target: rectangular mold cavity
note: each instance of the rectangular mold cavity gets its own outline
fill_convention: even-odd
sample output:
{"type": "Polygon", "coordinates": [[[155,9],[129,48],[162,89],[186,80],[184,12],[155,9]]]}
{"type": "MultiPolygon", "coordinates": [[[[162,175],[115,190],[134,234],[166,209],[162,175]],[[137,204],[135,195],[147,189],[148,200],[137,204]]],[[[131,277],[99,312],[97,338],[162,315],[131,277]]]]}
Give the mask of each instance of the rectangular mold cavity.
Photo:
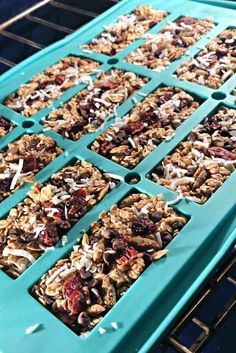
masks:
{"type": "Polygon", "coordinates": [[[1,138],[8,134],[8,133],[12,131],[15,126],[10,120],[1,115],[0,116],[0,138],[1,138]]]}
{"type": "Polygon", "coordinates": [[[52,111],[48,116],[43,118],[42,122],[45,128],[49,128],[67,138],[75,141],[78,140],[87,133],[95,132],[102,128],[106,121],[116,115],[116,109],[138,90],[146,84],[149,79],[146,77],[142,77],[126,70],[111,68],[109,71],[101,72],[100,77],[95,79],[88,88],[85,88],[80,91],[71,99],[59,108],[52,111]]]}
{"type": "Polygon", "coordinates": [[[69,55],[51,66],[46,68],[44,71],[34,76],[26,83],[21,84],[19,88],[13,93],[6,97],[3,104],[9,108],[21,114],[26,117],[30,117],[37,113],[41,109],[51,106],[54,100],[59,98],[70,88],[77,84],[85,75],[86,77],[99,67],[100,63],[94,60],[85,58],[81,56],[69,55]]]}
{"type": "Polygon", "coordinates": [[[129,169],[133,169],[147,156],[164,141],[172,138],[175,134],[176,129],[199,107],[202,101],[195,95],[177,87],[160,85],[150,93],[144,96],[143,100],[140,102],[122,118],[117,118],[113,124],[101,135],[96,138],[90,146],[91,150],[102,155],[107,158],[129,169]],[[183,115],[181,118],[181,111],[183,115]]]}
{"type": "Polygon", "coordinates": [[[0,221],[1,225],[1,229],[2,247],[0,259],[0,267],[8,274],[14,278],[18,277],[24,271],[49,247],[56,245],[60,239],[65,241],[66,234],[70,228],[107,194],[108,191],[116,186],[118,182],[106,175],[90,163],[76,159],[76,164],[74,159],[71,163],[51,176],[49,180],[41,185],[37,183],[30,189],[25,200],[19,205],[15,209],[11,210],[7,218],[0,221]]]}
{"type": "MultiPolygon", "coordinates": [[[[50,311],[77,334],[82,335],[93,329],[133,284],[136,280],[151,263],[165,255],[167,251],[163,250],[179,233],[189,219],[177,212],[164,201],[161,195],[151,197],[133,188],[117,205],[113,205],[108,212],[102,212],[96,223],[92,224],[87,233],[84,233],[79,241],[78,245],[74,245],[72,252],[68,253],[66,258],[61,259],[31,288],[31,294],[50,311]]],[[[112,328],[117,330],[118,326],[114,323],[112,328]]],[[[104,333],[100,327],[99,332],[104,333]]]]}
{"type": "MultiPolygon", "coordinates": [[[[97,351],[104,353],[119,353],[127,350],[127,343],[130,351],[138,351],[146,353],[150,350],[152,338],[159,339],[201,285],[214,270],[218,263],[235,242],[235,223],[233,219],[236,204],[234,191],[236,176],[234,172],[208,202],[201,206],[184,199],[178,203],[172,191],[149,180],[144,176],[153,168],[188,135],[190,131],[220,103],[234,108],[233,97],[230,92],[234,86],[234,77],[222,87],[221,95],[213,96],[212,90],[181,80],[172,75],[178,65],[178,61],[160,73],[147,69],[143,66],[133,65],[125,62],[124,57],[144,41],[141,37],[113,56],[100,54],[94,51],[86,53],[77,47],[102,33],[104,25],[116,22],[119,15],[128,14],[138,5],[136,0],[123,0],[87,25],[61,41],[39,52],[1,76],[0,81],[2,89],[0,93],[0,103],[12,92],[16,92],[22,83],[29,82],[32,77],[70,55],[93,60],[99,63],[99,68],[105,71],[114,68],[135,74],[149,79],[148,83],[131,98],[124,100],[118,110],[118,116],[123,116],[133,108],[137,101],[145,100],[138,94],[144,92],[148,95],[162,85],[180,87],[196,99],[202,96],[201,107],[176,130],[176,136],[167,143],[162,143],[137,165],[134,169],[130,170],[91,151],[88,147],[115,119],[108,121],[102,128],[102,132],[87,134],[76,141],[68,139],[54,131],[46,132],[38,122],[52,111],[69,100],[84,89],[85,85],[73,86],[49,107],[41,110],[30,119],[0,104],[1,114],[17,126],[16,128],[0,140],[3,149],[9,143],[28,133],[40,133],[52,137],[65,152],[40,171],[35,177],[38,182],[47,185],[52,175],[76,160],[88,161],[102,173],[120,177],[121,182],[116,186],[112,183],[113,190],[103,198],[70,229],[65,231],[63,235],[67,235],[68,243],[61,247],[66,241],[66,237],[59,241],[54,250],[46,252],[14,281],[4,270],[0,272],[0,352],[15,353],[17,349],[21,351],[37,351],[37,347],[43,347],[44,352],[72,353],[76,349],[80,353],[91,353],[96,346],[97,351]],[[164,197],[177,213],[186,216],[189,220],[180,233],[167,247],[169,251],[168,255],[149,267],[105,316],[100,324],[86,337],[79,337],[32,297],[29,291],[32,287],[59,259],[63,259],[76,243],[82,229],[88,231],[91,224],[97,220],[100,212],[109,210],[111,206],[137,190],[142,193],[153,196],[163,193],[164,197]],[[28,336],[24,334],[27,328],[33,326],[37,322],[41,326],[32,334],[28,336]],[[22,122],[35,122],[34,128],[25,126],[22,122]],[[112,322],[118,322],[118,330],[111,326],[112,322]],[[107,329],[103,335],[101,328],[107,329]]],[[[188,0],[178,0],[178,7],[175,0],[149,0],[150,5],[165,10],[168,16],[145,33],[153,33],[164,27],[169,18],[173,21],[183,15],[200,19],[206,14],[213,17],[217,25],[210,35],[215,36],[229,26],[233,26],[233,10],[193,2],[188,0]]],[[[22,204],[31,185],[26,185],[0,203],[0,218],[4,220],[10,210],[22,204]]],[[[24,269],[24,263],[18,255],[20,269],[24,269]]],[[[208,43],[209,39],[206,35],[200,43],[208,43]]],[[[189,51],[195,53],[198,47],[194,46],[189,51]]],[[[140,5],[146,4],[147,0],[139,0],[140,5]]],[[[11,242],[15,239],[15,235],[11,234],[11,242]]],[[[104,182],[104,178],[99,178],[99,183],[104,182]]],[[[23,222],[30,227],[30,222],[23,222]]],[[[61,213],[66,214],[65,207],[61,213]]],[[[189,60],[184,56],[181,60],[189,60]]],[[[91,75],[93,82],[96,77],[91,75]]],[[[54,224],[61,220],[54,220],[54,224]]]]}
{"type": "Polygon", "coordinates": [[[172,22],[170,22],[162,29],[156,33],[151,33],[147,34],[147,40],[139,47],[130,53],[125,59],[128,63],[144,66],[158,72],[162,71],[168,67],[171,63],[184,55],[186,51],[194,45],[210,31],[214,28],[214,23],[211,21],[198,19],[184,16],[181,16],[172,22]]]}
{"type": "Polygon", "coordinates": [[[143,36],[143,34],[166,17],[168,13],[162,10],[158,10],[154,8],[147,4],[143,6],[139,6],[134,9],[128,14],[124,14],[118,17],[117,22],[104,26],[105,32],[100,33],[98,37],[93,39],[86,44],[81,46],[82,48],[111,56],[117,54],[125,48],[136,40],[143,36]]]}
{"type": "Polygon", "coordinates": [[[40,133],[27,133],[17,137],[7,146],[0,151],[1,159],[0,165],[1,171],[0,198],[0,202],[4,200],[15,192],[25,184],[25,183],[34,181],[34,176],[42,170],[63,152],[63,151],[52,138],[40,133]]]}
{"type": "Polygon", "coordinates": [[[177,77],[182,80],[184,80],[215,89],[220,88],[236,71],[236,66],[233,59],[236,54],[235,50],[236,36],[236,28],[228,27],[220,33],[217,37],[213,38],[209,44],[189,61],[183,63],[176,71],[177,77]]]}
{"type": "Polygon", "coordinates": [[[147,176],[151,180],[176,192],[190,200],[201,204],[205,203],[224,182],[235,169],[236,157],[236,145],[234,133],[234,123],[236,115],[236,109],[224,106],[220,106],[212,112],[187,136],[186,140],[182,142],[153,169],[147,176]]]}

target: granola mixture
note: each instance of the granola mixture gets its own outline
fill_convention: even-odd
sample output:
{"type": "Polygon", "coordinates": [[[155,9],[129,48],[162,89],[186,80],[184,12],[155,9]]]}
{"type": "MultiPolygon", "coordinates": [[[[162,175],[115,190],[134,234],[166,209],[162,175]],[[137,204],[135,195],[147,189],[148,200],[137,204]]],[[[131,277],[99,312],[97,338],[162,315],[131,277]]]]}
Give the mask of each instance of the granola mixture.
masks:
{"type": "Polygon", "coordinates": [[[236,157],[236,110],[224,107],[221,107],[217,113],[206,119],[204,123],[197,126],[188,136],[187,140],[183,142],[176,148],[172,154],[166,157],[163,161],[151,174],[152,180],[198,203],[203,204],[223,183],[235,169],[236,157]]]}
{"type": "Polygon", "coordinates": [[[150,264],[167,253],[167,250],[159,250],[164,247],[176,236],[188,220],[183,216],[179,215],[162,199],[162,195],[151,197],[144,194],[131,194],[118,205],[113,205],[108,213],[102,211],[98,221],[92,224],[89,234],[84,234],[82,240],[74,249],[67,258],[59,260],[52,269],[47,272],[33,288],[33,294],[41,303],[47,307],[60,319],[78,334],[90,331],[116,303],[119,299],[150,264]]]}
{"type": "Polygon", "coordinates": [[[77,140],[86,133],[96,131],[96,129],[104,124],[104,122],[116,114],[116,108],[128,98],[133,93],[144,85],[149,80],[146,78],[141,78],[133,73],[115,69],[105,72],[100,72],[98,79],[91,83],[88,88],[81,91],[65,105],[58,109],[51,112],[48,117],[43,119],[43,123],[46,128],[50,128],[64,136],[73,140],[77,140]]]}
{"type": "Polygon", "coordinates": [[[54,100],[59,98],[64,92],[73,86],[82,82],[90,82],[91,78],[87,75],[98,69],[99,63],[88,59],[72,56],[70,56],[63,59],[59,62],[51,67],[47,68],[44,72],[39,74],[31,79],[28,83],[21,85],[19,89],[8,97],[4,103],[5,105],[27,117],[29,117],[36,113],[41,109],[50,106],[54,100]]]}
{"type": "Polygon", "coordinates": [[[172,137],[176,128],[185,120],[189,117],[194,110],[198,108],[199,104],[191,96],[181,89],[172,87],[164,87],[157,90],[146,98],[140,103],[136,105],[132,111],[121,119],[117,119],[115,123],[107,131],[97,138],[91,147],[92,150],[128,168],[133,168],[151,152],[156,147],[164,140],[172,137]]]}
{"type": "Polygon", "coordinates": [[[9,121],[2,116],[0,114],[0,138],[3,137],[13,129],[14,125],[9,121]]]}
{"type": "Polygon", "coordinates": [[[157,10],[154,9],[149,5],[138,6],[131,14],[122,15],[118,17],[118,22],[104,27],[105,31],[100,34],[100,36],[94,39],[89,43],[81,47],[88,50],[93,50],[99,53],[110,55],[114,55],[119,52],[134,41],[139,38],[148,30],[158,23],[168,15],[165,11],[157,10]]]}
{"type": "Polygon", "coordinates": [[[186,62],[177,69],[177,74],[179,78],[185,80],[207,86],[211,88],[216,89],[220,87],[224,82],[236,72],[236,29],[229,29],[223,31],[220,35],[211,41],[206,48],[199,53],[196,57],[191,60],[186,62]]]}
{"type": "Polygon", "coordinates": [[[159,72],[165,69],[173,61],[181,57],[186,52],[189,47],[193,45],[209,31],[215,26],[210,20],[199,20],[189,17],[182,17],[173,22],[169,23],[163,30],[156,34],[146,34],[147,39],[141,47],[133,51],[125,60],[129,62],[138,65],[142,65],[159,72]]]}
{"type": "Polygon", "coordinates": [[[33,186],[26,199],[15,208],[11,210],[7,218],[0,221],[0,267],[12,277],[18,277],[29,266],[48,248],[53,247],[62,237],[63,243],[66,242],[66,234],[71,227],[99,201],[106,195],[110,188],[114,188],[116,184],[109,176],[103,174],[89,163],[82,161],[78,161],[75,165],[66,167],[59,172],[53,175],[49,181],[43,185],[38,183],[33,186]]]}
{"type": "Polygon", "coordinates": [[[33,134],[31,135],[26,135],[14,142],[9,144],[6,150],[0,151],[0,202],[9,196],[26,182],[34,182],[34,175],[37,173],[58,156],[62,151],[62,150],[51,137],[44,136],[43,134],[33,134]]]}

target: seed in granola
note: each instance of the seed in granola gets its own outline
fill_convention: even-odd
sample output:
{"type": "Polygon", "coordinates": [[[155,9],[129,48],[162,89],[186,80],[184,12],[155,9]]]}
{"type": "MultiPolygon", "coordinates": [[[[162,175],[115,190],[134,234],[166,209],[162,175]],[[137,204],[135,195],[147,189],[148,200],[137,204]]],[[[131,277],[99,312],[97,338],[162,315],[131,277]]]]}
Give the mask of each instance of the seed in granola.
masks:
{"type": "Polygon", "coordinates": [[[80,313],[78,317],[78,324],[81,325],[88,325],[90,323],[90,319],[87,313],[85,312],[87,311],[84,311],[80,313]]]}

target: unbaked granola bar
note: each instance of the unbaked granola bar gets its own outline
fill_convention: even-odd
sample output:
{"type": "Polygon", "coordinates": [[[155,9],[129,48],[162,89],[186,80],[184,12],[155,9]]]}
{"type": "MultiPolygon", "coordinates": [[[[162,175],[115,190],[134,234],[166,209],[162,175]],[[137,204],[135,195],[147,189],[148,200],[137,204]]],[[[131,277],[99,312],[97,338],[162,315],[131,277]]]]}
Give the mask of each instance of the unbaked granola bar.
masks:
{"type": "Polygon", "coordinates": [[[176,128],[194,112],[198,108],[199,103],[195,101],[193,97],[181,89],[172,87],[163,87],[158,89],[134,107],[131,112],[122,118],[116,120],[114,124],[100,136],[94,142],[91,147],[92,150],[128,168],[133,168],[164,140],[172,137],[176,128]]]}
{"type": "Polygon", "coordinates": [[[141,37],[144,33],[155,25],[168,15],[165,11],[157,10],[153,9],[150,5],[144,5],[139,7],[138,7],[130,14],[122,15],[118,17],[118,21],[114,24],[109,25],[104,27],[105,31],[101,33],[98,37],[94,39],[89,43],[81,47],[85,49],[96,51],[96,52],[108,55],[114,55],[119,52],[135,40],[141,37]]]}
{"type": "Polygon", "coordinates": [[[99,201],[103,198],[110,189],[115,187],[116,182],[107,175],[103,174],[89,163],[82,161],[78,161],[75,165],[66,167],[59,172],[53,175],[48,182],[43,185],[38,183],[33,186],[26,199],[19,205],[15,208],[11,210],[7,218],[0,221],[0,267],[12,277],[18,277],[29,266],[48,248],[52,247],[62,238],[62,242],[66,242],[66,234],[73,225],[84,215],[99,201]]]}
{"type": "Polygon", "coordinates": [[[196,57],[191,60],[186,62],[180,66],[177,70],[177,74],[180,79],[189,81],[215,89],[219,88],[224,82],[236,72],[236,29],[229,29],[223,31],[220,35],[211,41],[205,49],[201,51],[196,57]]]}
{"type": "Polygon", "coordinates": [[[118,205],[113,205],[109,211],[101,213],[98,221],[93,224],[89,233],[83,235],[82,240],[74,249],[67,258],[59,260],[52,269],[47,272],[33,288],[33,295],[60,319],[78,334],[90,331],[116,303],[119,299],[151,263],[166,254],[168,250],[161,250],[176,236],[188,220],[183,216],[178,214],[162,199],[162,195],[151,197],[144,194],[131,194],[118,205]]]}
{"type": "Polygon", "coordinates": [[[13,129],[14,125],[9,121],[2,116],[0,114],[0,138],[3,137],[13,129]]]}
{"type": "Polygon", "coordinates": [[[73,86],[82,82],[90,82],[90,77],[87,75],[90,74],[98,68],[99,64],[98,62],[88,59],[72,56],[70,56],[63,59],[56,64],[48,68],[43,72],[34,77],[27,83],[21,85],[19,89],[5,100],[4,105],[18,112],[27,117],[29,117],[33,115],[43,108],[50,106],[54,100],[59,98],[64,92],[73,86]]]}
{"type": "Polygon", "coordinates": [[[165,158],[161,164],[154,169],[150,176],[152,180],[198,203],[202,204],[207,201],[212,194],[217,190],[235,169],[236,157],[236,110],[225,107],[221,107],[215,114],[207,118],[204,123],[197,126],[188,136],[186,141],[180,143],[173,153],[165,158]]]}
{"type": "Polygon", "coordinates": [[[48,164],[56,158],[62,151],[62,150],[51,137],[44,136],[43,134],[33,134],[31,135],[25,135],[18,140],[12,143],[10,143],[6,149],[0,152],[0,202],[9,196],[26,182],[34,182],[34,175],[44,168],[48,164]]]}
{"type": "Polygon", "coordinates": [[[215,26],[210,20],[200,20],[189,17],[182,17],[173,22],[169,23],[163,30],[156,34],[146,34],[147,39],[142,46],[132,52],[126,59],[126,61],[137,65],[142,65],[159,72],[165,69],[173,61],[181,57],[186,52],[189,47],[193,45],[215,26]]]}
{"type": "Polygon", "coordinates": [[[50,128],[62,135],[73,140],[78,140],[80,137],[89,132],[94,132],[98,127],[102,126],[105,121],[115,115],[116,115],[116,108],[128,98],[133,93],[144,85],[149,80],[146,78],[140,77],[131,72],[127,72],[117,69],[99,73],[98,79],[91,83],[88,88],[81,91],[64,106],[51,112],[48,117],[44,118],[43,121],[45,128],[50,128]]]}

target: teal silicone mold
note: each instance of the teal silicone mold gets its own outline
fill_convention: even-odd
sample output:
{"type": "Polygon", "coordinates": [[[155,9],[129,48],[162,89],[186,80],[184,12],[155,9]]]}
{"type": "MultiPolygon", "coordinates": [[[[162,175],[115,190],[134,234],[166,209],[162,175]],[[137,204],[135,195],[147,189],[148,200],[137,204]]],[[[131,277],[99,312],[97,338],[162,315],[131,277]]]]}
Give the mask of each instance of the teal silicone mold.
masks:
{"type": "MultiPolygon", "coordinates": [[[[59,244],[54,251],[48,251],[42,256],[15,281],[0,271],[0,352],[5,353],[25,352],[94,353],[147,352],[173,322],[186,304],[198,290],[226,253],[231,249],[236,237],[236,199],[235,195],[236,173],[235,171],[203,206],[184,199],[174,206],[176,210],[188,216],[190,220],[180,233],[168,246],[169,252],[168,256],[153,264],[148,268],[93,331],[85,338],[78,337],[67,327],[28,293],[33,285],[58,259],[66,256],[81,235],[81,229],[88,230],[91,222],[96,221],[101,210],[109,210],[112,204],[119,202],[128,193],[135,191],[142,192],[152,195],[162,193],[166,201],[176,198],[175,193],[147,179],[146,174],[177,146],[199,122],[212,113],[222,104],[234,108],[234,98],[230,93],[236,85],[236,74],[217,90],[178,80],[173,74],[178,66],[189,58],[186,54],[171,64],[161,73],[154,72],[146,68],[126,63],[123,59],[134,49],[141,45],[145,39],[137,40],[113,57],[94,53],[83,52],[78,46],[97,36],[103,29],[103,25],[115,22],[118,15],[130,12],[137,6],[147,1],[124,0],[67,38],[41,51],[0,77],[0,114],[13,122],[16,126],[12,131],[0,140],[0,148],[5,148],[7,144],[17,139],[25,133],[41,132],[54,138],[57,143],[65,152],[37,174],[36,179],[41,182],[45,181],[55,172],[76,159],[87,160],[103,171],[121,175],[127,182],[132,175],[136,175],[141,179],[137,184],[131,185],[123,181],[73,227],[68,234],[68,243],[62,248],[59,244]],[[11,110],[3,105],[4,98],[17,89],[21,83],[27,82],[31,77],[69,54],[90,58],[101,62],[100,69],[106,71],[112,67],[130,71],[149,78],[149,82],[138,91],[148,94],[161,85],[169,85],[182,88],[201,100],[201,105],[176,131],[176,135],[171,141],[162,143],[140,163],[134,169],[129,170],[91,151],[89,147],[96,137],[111,125],[114,119],[109,120],[99,132],[85,135],[78,141],[73,142],[52,131],[44,131],[40,120],[52,110],[67,101],[86,85],[81,84],[70,89],[53,103],[53,107],[43,109],[29,119],[11,110]],[[41,327],[32,335],[25,335],[25,329],[38,322],[41,327]],[[98,329],[99,325],[110,330],[104,335],[99,334],[98,329]],[[119,326],[119,330],[111,330],[110,323],[116,321],[119,326]],[[220,97],[219,92],[225,93],[220,97]]],[[[216,27],[187,51],[194,56],[202,46],[210,41],[209,35],[215,37],[226,28],[235,25],[235,3],[222,1],[152,0],[147,2],[154,7],[168,11],[168,16],[148,32],[156,33],[168,23],[183,15],[198,18],[213,17],[216,27]]],[[[13,207],[23,200],[31,185],[26,185],[13,195],[0,204],[0,218],[5,217],[13,207]]],[[[131,97],[116,110],[120,118],[135,106],[131,97]]],[[[139,102],[145,98],[135,93],[135,97],[139,102]]]]}

